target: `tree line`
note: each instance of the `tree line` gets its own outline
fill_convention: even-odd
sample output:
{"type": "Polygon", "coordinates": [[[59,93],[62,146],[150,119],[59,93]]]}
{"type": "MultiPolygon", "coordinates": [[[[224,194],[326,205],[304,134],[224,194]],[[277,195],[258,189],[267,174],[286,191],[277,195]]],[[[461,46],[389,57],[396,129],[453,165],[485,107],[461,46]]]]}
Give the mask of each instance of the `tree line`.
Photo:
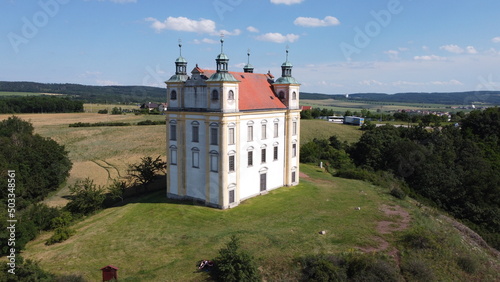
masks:
{"type": "Polygon", "coordinates": [[[368,180],[378,184],[394,186],[400,190],[393,193],[404,192],[439,207],[466,223],[484,237],[493,247],[500,249],[500,173],[500,108],[496,107],[481,111],[477,110],[472,112],[461,121],[460,127],[450,126],[428,130],[422,126],[406,128],[387,125],[366,130],[358,142],[352,144],[342,143],[334,136],[327,140],[315,140],[301,146],[301,162],[314,162],[325,161],[330,172],[337,176],[368,180]]]}
{"type": "Polygon", "coordinates": [[[13,113],[60,113],[83,112],[83,102],[70,99],[50,96],[37,96],[19,97],[15,96],[11,97],[0,98],[0,113],[8,114],[13,113]]]}

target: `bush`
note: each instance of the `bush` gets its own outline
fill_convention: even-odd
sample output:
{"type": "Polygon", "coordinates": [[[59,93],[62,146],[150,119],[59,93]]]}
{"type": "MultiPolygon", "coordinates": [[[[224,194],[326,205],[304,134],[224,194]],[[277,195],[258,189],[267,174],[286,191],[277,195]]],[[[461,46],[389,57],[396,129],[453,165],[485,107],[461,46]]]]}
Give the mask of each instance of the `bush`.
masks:
{"type": "Polygon", "coordinates": [[[149,120],[142,121],[137,123],[137,125],[141,126],[142,125],[165,125],[165,121],[154,121],[147,119],[149,120]]]}
{"type": "Polygon", "coordinates": [[[401,189],[397,187],[396,187],[394,188],[390,191],[390,193],[391,195],[397,198],[402,200],[405,199],[406,195],[406,193],[401,189]]]}
{"type": "Polygon", "coordinates": [[[66,240],[70,237],[75,234],[75,230],[71,229],[68,227],[58,227],[60,228],[56,228],[54,234],[47,240],[45,244],[47,245],[51,245],[57,243],[62,242],[66,240]]]}
{"type": "Polygon", "coordinates": [[[102,208],[103,203],[105,199],[105,195],[101,187],[94,184],[93,181],[87,178],[82,182],[78,182],[72,186],[69,187],[72,196],[72,200],[65,206],[67,210],[74,214],[81,214],[86,215],[94,212],[102,208]]]}
{"type": "Polygon", "coordinates": [[[404,261],[401,268],[403,274],[407,281],[434,281],[434,276],[431,268],[423,261],[419,259],[415,258],[411,258],[411,259],[404,261]]]}
{"type": "Polygon", "coordinates": [[[26,261],[19,255],[16,264],[15,276],[6,271],[10,268],[6,263],[2,263],[0,274],[0,281],[7,281],[11,282],[20,281],[37,281],[44,282],[55,281],[55,275],[49,272],[45,271],[39,266],[38,262],[28,259],[26,261]]]}
{"type": "Polygon", "coordinates": [[[51,228],[54,229],[69,226],[73,219],[72,214],[66,211],[62,211],[64,212],[61,212],[60,216],[56,217],[51,220],[51,228]]]}
{"type": "Polygon", "coordinates": [[[219,256],[214,261],[215,266],[213,275],[214,275],[215,280],[228,282],[237,281],[260,281],[260,275],[257,267],[252,257],[247,252],[240,250],[239,240],[236,236],[232,236],[230,240],[225,247],[219,250],[219,256]]]}
{"type": "Polygon", "coordinates": [[[407,247],[415,249],[432,249],[436,248],[436,243],[433,237],[433,235],[428,232],[424,230],[417,229],[409,232],[403,236],[402,241],[407,247]]]}
{"type": "Polygon", "coordinates": [[[380,257],[370,254],[351,254],[345,257],[346,263],[346,269],[347,275],[350,281],[378,281],[382,282],[389,281],[399,281],[398,273],[396,268],[380,257]]]}
{"type": "Polygon", "coordinates": [[[478,266],[478,261],[470,257],[466,256],[462,256],[458,258],[457,259],[457,264],[461,269],[470,274],[474,274],[476,272],[479,265],[478,266]]]}
{"type": "Polygon", "coordinates": [[[333,256],[326,256],[319,255],[315,256],[309,256],[304,258],[299,261],[302,266],[303,280],[306,281],[347,281],[347,275],[345,269],[340,267],[340,264],[337,258],[333,256]]]}
{"type": "Polygon", "coordinates": [[[108,110],[106,109],[102,109],[104,110],[98,110],[98,114],[108,114],[108,110]]]}

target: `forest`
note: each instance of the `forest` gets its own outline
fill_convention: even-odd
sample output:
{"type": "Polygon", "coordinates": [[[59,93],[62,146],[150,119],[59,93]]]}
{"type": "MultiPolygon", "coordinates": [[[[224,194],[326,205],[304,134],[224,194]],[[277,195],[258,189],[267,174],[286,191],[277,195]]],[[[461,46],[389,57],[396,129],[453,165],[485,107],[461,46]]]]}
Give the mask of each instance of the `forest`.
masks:
{"type": "Polygon", "coordinates": [[[83,112],[83,102],[70,99],[50,96],[29,96],[27,97],[14,96],[8,97],[0,98],[0,113],[7,114],[16,113],[60,113],[83,112]]]}
{"type": "Polygon", "coordinates": [[[468,225],[479,233],[489,244],[500,250],[500,174],[500,108],[496,107],[482,111],[474,110],[460,122],[460,126],[435,127],[432,131],[421,125],[407,128],[388,125],[380,127],[367,129],[358,142],[351,144],[341,143],[334,135],[328,140],[317,140],[304,144],[301,149],[301,161],[314,163],[325,161],[330,172],[336,176],[366,180],[394,187],[394,195],[408,194],[426,203],[442,209],[468,225]]]}

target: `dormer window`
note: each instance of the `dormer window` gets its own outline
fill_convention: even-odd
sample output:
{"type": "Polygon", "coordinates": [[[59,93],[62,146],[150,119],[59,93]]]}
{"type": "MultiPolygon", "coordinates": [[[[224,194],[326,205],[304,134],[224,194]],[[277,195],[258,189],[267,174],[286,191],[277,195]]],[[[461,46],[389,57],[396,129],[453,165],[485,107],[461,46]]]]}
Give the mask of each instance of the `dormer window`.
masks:
{"type": "Polygon", "coordinates": [[[214,89],[211,94],[211,100],[215,101],[218,100],[219,100],[219,94],[217,90],[215,89],[214,89]]]}
{"type": "Polygon", "coordinates": [[[175,90],[172,90],[170,94],[170,100],[176,100],[177,98],[177,94],[175,90]]]}
{"type": "Polygon", "coordinates": [[[234,100],[234,94],[233,90],[229,90],[228,95],[228,100],[234,100]]]}

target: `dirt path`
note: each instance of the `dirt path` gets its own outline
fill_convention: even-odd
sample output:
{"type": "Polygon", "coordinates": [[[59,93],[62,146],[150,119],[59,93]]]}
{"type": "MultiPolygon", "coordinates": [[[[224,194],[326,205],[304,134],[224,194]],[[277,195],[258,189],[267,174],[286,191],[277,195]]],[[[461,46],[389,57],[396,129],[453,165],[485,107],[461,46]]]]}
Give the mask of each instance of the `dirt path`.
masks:
{"type": "MultiPolygon", "coordinates": [[[[396,231],[402,231],[407,229],[409,225],[411,218],[409,213],[401,207],[397,205],[393,206],[385,205],[385,204],[379,207],[380,211],[384,212],[384,214],[392,219],[391,221],[386,220],[377,222],[376,232],[381,235],[390,234],[396,231]]],[[[381,236],[376,236],[372,239],[377,243],[376,247],[358,247],[358,249],[362,251],[367,253],[374,252],[379,252],[388,250],[388,254],[394,258],[399,265],[400,261],[399,251],[395,247],[390,248],[390,244],[381,236]]]]}

